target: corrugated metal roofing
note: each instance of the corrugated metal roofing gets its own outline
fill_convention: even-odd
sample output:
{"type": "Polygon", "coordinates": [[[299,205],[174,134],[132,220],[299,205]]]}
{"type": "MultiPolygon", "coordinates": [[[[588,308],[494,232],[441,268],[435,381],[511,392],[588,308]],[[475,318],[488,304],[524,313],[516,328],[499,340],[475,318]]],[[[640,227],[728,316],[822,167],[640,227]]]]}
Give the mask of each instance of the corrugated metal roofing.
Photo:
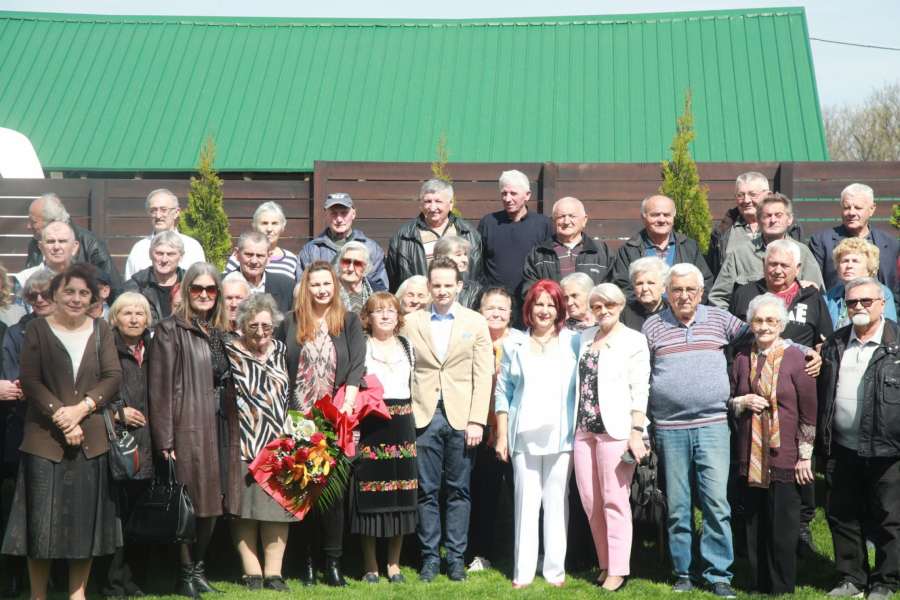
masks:
{"type": "Polygon", "coordinates": [[[196,165],[199,145],[209,125],[218,133],[219,169],[246,171],[312,170],[313,160],[431,161],[442,129],[448,131],[453,161],[638,162],[664,158],[683,107],[685,86],[693,85],[697,140],[692,151],[698,161],[828,160],[804,9],[803,8],[647,15],[452,21],[332,20],[95,16],[0,12],[0,125],[29,135],[45,168],[55,170],[191,170],[196,165]]]}

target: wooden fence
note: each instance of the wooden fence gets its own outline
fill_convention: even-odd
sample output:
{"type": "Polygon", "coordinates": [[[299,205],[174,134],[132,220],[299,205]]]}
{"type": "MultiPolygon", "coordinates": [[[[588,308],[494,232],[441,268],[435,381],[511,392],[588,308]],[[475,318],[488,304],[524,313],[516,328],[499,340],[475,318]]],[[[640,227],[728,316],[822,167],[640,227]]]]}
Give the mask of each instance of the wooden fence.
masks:
{"type": "MultiPolygon", "coordinates": [[[[249,229],[253,213],[261,201],[278,201],[289,218],[282,245],[296,253],[304,243],[325,229],[323,206],[328,193],[348,192],[358,209],[354,226],[384,246],[398,227],[418,213],[418,194],[421,184],[432,176],[429,163],[322,162],[316,162],[312,180],[227,180],[223,185],[225,211],[230,218],[233,237],[249,229]]],[[[528,175],[532,186],[532,209],[548,215],[556,198],[573,195],[585,202],[589,219],[587,234],[605,241],[614,249],[641,228],[640,201],[660,188],[660,172],[658,163],[611,164],[601,163],[449,163],[459,212],[475,225],[484,214],[501,209],[497,181],[502,170],[517,169],[528,175]]],[[[27,211],[33,198],[52,191],[61,197],[76,224],[103,236],[121,271],[133,243],[151,232],[144,206],[146,195],[154,189],[167,187],[179,197],[185,207],[189,184],[187,180],[61,179],[35,180],[0,180],[0,259],[13,273],[22,268],[30,233],[27,229],[27,211]]],[[[769,179],[770,187],[796,200],[795,213],[802,222],[807,236],[840,223],[839,194],[852,181],[871,185],[881,203],[876,214],[876,225],[887,229],[891,205],[900,199],[900,163],[766,162],[762,163],[697,163],[701,182],[709,186],[710,210],[717,221],[734,203],[734,179],[743,172],[758,171],[769,179]]]]}

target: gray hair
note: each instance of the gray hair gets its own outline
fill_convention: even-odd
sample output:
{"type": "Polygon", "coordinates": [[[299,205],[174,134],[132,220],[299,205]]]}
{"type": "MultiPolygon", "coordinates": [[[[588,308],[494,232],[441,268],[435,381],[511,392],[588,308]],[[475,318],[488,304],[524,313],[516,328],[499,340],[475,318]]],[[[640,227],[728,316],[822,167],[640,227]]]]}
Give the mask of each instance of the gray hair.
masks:
{"type": "Polygon", "coordinates": [[[244,246],[248,241],[254,243],[261,244],[265,244],[267,251],[270,243],[268,237],[263,233],[256,231],[247,231],[242,233],[239,239],[237,246],[238,250],[242,250],[244,246]]]}
{"type": "Polygon", "coordinates": [[[459,250],[467,254],[470,252],[472,245],[468,240],[459,236],[444,236],[437,241],[434,246],[433,253],[436,256],[447,256],[459,250]]]}
{"type": "Polygon", "coordinates": [[[236,270],[227,274],[223,279],[222,283],[224,289],[224,284],[228,283],[232,283],[241,284],[245,286],[247,295],[249,296],[251,292],[251,287],[249,283],[240,271],[241,270],[236,270]]]}
{"type": "Polygon", "coordinates": [[[57,195],[52,193],[43,195],[39,198],[44,200],[42,215],[46,225],[52,222],[62,222],[70,225],[70,216],[57,195]]]}
{"type": "Polygon", "coordinates": [[[159,195],[163,195],[168,196],[171,200],[173,205],[171,208],[179,209],[179,201],[177,197],[174,193],[169,190],[165,188],[162,188],[151,191],[148,195],[145,202],[145,207],[148,211],[150,208],[150,201],[154,196],[159,195]]]}
{"type": "Polygon", "coordinates": [[[870,186],[859,183],[854,183],[847,186],[841,193],[841,200],[846,196],[856,197],[854,196],[865,196],[870,202],[874,202],[874,191],[870,186]]]}
{"type": "Polygon", "coordinates": [[[570,284],[576,284],[580,286],[586,295],[589,294],[594,286],[594,283],[590,276],[584,273],[573,273],[563,278],[560,282],[560,286],[563,290],[570,284]]]}
{"type": "Polygon", "coordinates": [[[529,178],[523,173],[517,170],[503,171],[499,179],[499,186],[501,190],[506,185],[515,185],[526,192],[531,191],[529,178]]]}
{"type": "Polygon", "coordinates": [[[579,199],[572,197],[564,197],[555,201],[552,207],[551,214],[552,216],[556,216],[558,205],[563,202],[569,202],[573,201],[577,203],[581,211],[581,216],[586,216],[586,211],[583,203],[579,199]]]}
{"type": "Polygon", "coordinates": [[[426,194],[433,194],[445,191],[448,202],[453,200],[454,194],[452,185],[443,179],[434,178],[427,181],[421,186],[419,198],[421,201],[426,194]]]}
{"type": "Polygon", "coordinates": [[[272,316],[273,329],[283,322],[285,316],[278,309],[277,304],[273,296],[267,293],[259,293],[251,295],[239,304],[236,312],[235,327],[242,331],[247,322],[264,312],[268,312],[272,316]]]}
{"type": "Polygon", "coordinates": [[[368,248],[364,243],[357,241],[351,241],[344,244],[335,260],[335,271],[339,277],[340,275],[340,268],[339,264],[347,252],[353,250],[363,252],[365,257],[365,268],[362,276],[368,275],[372,272],[373,266],[371,259],[371,254],[368,248]]]}
{"type": "Polygon", "coordinates": [[[424,285],[426,289],[426,292],[430,298],[430,291],[428,291],[428,280],[426,276],[420,275],[414,275],[403,281],[398,288],[395,294],[395,297],[402,302],[402,299],[406,292],[407,288],[410,283],[424,285]]]}
{"type": "Polygon", "coordinates": [[[36,288],[43,287],[48,284],[56,274],[49,269],[39,269],[30,276],[20,290],[19,297],[24,300],[28,293],[32,292],[36,288]]]}
{"type": "Polygon", "coordinates": [[[174,248],[183,256],[185,252],[185,248],[184,243],[181,237],[177,232],[171,231],[164,231],[156,234],[151,240],[149,252],[151,257],[158,246],[163,245],[169,245],[174,248]]]}
{"type": "Polygon", "coordinates": [[[588,295],[588,306],[592,302],[594,298],[599,298],[603,300],[611,301],[620,306],[626,304],[626,299],[620,288],[614,284],[610,283],[602,283],[591,289],[588,295]]]}
{"type": "Polygon", "coordinates": [[[673,200],[667,196],[660,194],[652,194],[644,198],[641,205],[641,216],[646,216],[646,204],[648,201],[650,199],[657,196],[663,197],[668,199],[672,202],[673,206],[673,216],[677,214],[677,209],[673,200]]]}
{"type": "Polygon", "coordinates": [[[690,275],[694,275],[699,289],[704,287],[704,279],[702,274],[698,267],[690,263],[678,263],[671,267],[665,277],[665,286],[668,288],[673,277],[682,277],[690,275]]]}
{"type": "Polygon", "coordinates": [[[41,242],[44,242],[47,230],[49,229],[49,225],[53,223],[59,223],[66,226],[69,230],[72,236],[71,240],[73,243],[77,242],[76,234],[73,226],[67,221],[63,221],[50,221],[46,222],[44,227],[41,233],[41,242]]]}
{"type": "Polygon", "coordinates": [[[757,310],[762,307],[769,306],[775,307],[778,311],[778,315],[780,323],[783,328],[787,326],[789,319],[788,311],[783,300],[774,294],[770,293],[766,293],[752,298],[747,311],[747,316],[748,322],[753,319],[757,310]]]}
{"type": "Polygon", "coordinates": [[[252,225],[254,229],[258,226],[259,220],[262,215],[266,213],[274,213],[279,219],[283,228],[287,222],[282,207],[278,204],[272,201],[268,201],[260,205],[254,213],[253,218],[252,225]]]}
{"type": "Polygon", "coordinates": [[[737,190],[737,186],[743,183],[748,183],[758,181],[765,185],[765,190],[770,190],[769,185],[768,178],[764,175],[758,172],[748,172],[738,176],[735,183],[735,190],[737,190]]]}
{"type": "Polygon", "coordinates": [[[785,195],[777,192],[775,193],[771,193],[761,200],[756,207],[756,213],[758,221],[762,219],[762,212],[764,207],[770,204],[779,203],[783,204],[785,208],[785,213],[788,215],[793,215],[793,208],[791,199],[785,195]]]}
{"type": "Polygon", "coordinates": [[[884,287],[876,278],[870,277],[859,277],[845,284],[845,298],[851,289],[858,287],[869,285],[874,285],[877,289],[877,295],[878,299],[885,299],[884,287]]]}
{"type": "Polygon", "coordinates": [[[633,286],[638,275],[648,271],[656,271],[660,276],[660,281],[665,281],[669,270],[668,262],[656,256],[641,257],[630,264],[628,272],[629,280],[633,286]]]}
{"type": "Polygon", "coordinates": [[[778,252],[791,255],[793,259],[793,266],[796,267],[801,261],[802,257],[800,247],[795,243],[786,239],[772,241],[767,245],[765,255],[765,260],[768,261],[772,252],[778,252]]]}

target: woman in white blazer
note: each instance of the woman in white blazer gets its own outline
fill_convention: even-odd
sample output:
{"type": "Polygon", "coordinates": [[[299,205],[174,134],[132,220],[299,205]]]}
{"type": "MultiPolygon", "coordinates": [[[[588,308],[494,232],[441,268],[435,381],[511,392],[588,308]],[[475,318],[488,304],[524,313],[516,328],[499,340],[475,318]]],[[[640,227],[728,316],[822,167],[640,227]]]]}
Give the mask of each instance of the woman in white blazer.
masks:
{"type": "Polygon", "coordinates": [[[609,591],[618,591],[625,587],[630,570],[630,556],[632,541],[632,525],[629,492],[636,463],[622,460],[623,455],[630,451],[636,461],[640,461],[647,453],[643,439],[647,427],[646,412],[649,392],[650,356],[647,341],[643,334],[627,327],[618,320],[627,299],[615,284],[605,283],[592,288],[587,301],[596,317],[598,325],[581,333],[578,355],[578,392],[574,417],[576,421],[574,449],[574,468],[580,496],[591,526],[601,572],[595,584],[609,591]]]}
{"type": "Polygon", "coordinates": [[[533,582],[537,565],[539,540],[538,531],[539,513],[543,505],[544,551],[543,576],[551,585],[560,586],[565,583],[565,561],[567,546],[568,494],[573,452],[578,336],[562,328],[567,317],[562,288],[555,282],[543,278],[532,286],[524,301],[523,317],[528,329],[525,336],[511,337],[504,341],[500,369],[495,391],[495,407],[498,428],[497,453],[502,460],[513,460],[515,488],[515,562],[513,584],[517,589],[533,582]]]}

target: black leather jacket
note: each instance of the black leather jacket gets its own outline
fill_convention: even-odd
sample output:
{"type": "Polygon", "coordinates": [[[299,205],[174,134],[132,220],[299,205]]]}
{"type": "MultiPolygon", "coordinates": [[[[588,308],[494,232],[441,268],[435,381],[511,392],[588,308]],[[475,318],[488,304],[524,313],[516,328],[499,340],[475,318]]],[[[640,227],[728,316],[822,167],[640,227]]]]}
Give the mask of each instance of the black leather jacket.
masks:
{"type": "MultiPolygon", "coordinates": [[[[164,302],[168,306],[170,299],[168,295],[164,295],[153,273],[153,268],[152,266],[135,273],[124,285],[122,291],[125,292],[136,292],[142,294],[149,302],[152,320],[152,326],[148,329],[152,332],[157,324],[164,318],[171,313],[167,310],[163,311],[162,305],[164,302]]],[[[184,275],[184,269],[177,267],[177,282],[181,282],[184,275]]]]}
{"type": "MultiPolygon", "coordinates": [[[[107,302],[111,304],[115,297],[121,290],[123,282],[115,264],[104,242],[95,234],[85,229],[72,225],[75,231],[76,239],[79,243],[79,249],[72,262],[87,262],[108,273],[111,281],[111,295],[107,302]]],[[[44,258],[37,240],[32,239],[29,243],[26,268],[34,267],[42,263],[44,258]]]]}

